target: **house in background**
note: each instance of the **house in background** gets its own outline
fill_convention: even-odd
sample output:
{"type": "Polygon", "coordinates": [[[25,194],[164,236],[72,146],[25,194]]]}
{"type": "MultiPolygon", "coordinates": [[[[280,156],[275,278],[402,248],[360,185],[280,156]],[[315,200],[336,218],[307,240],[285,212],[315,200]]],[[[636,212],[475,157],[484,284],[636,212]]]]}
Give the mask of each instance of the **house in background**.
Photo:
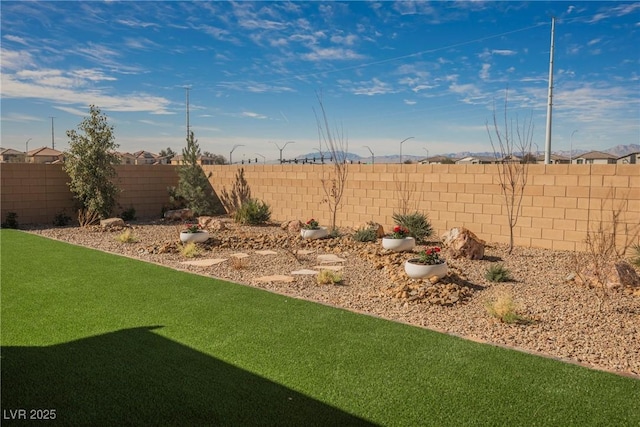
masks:
{"type": "MultiPolygon", "coordinates": [[[[570,159],[567,157],[555,154],[551,153],[553,154],[550,154],[550,164],[567,164],[571,163],[570,159]]],[[[543,154],[541,155],[536,155],[536,164],[545,164],[545,155],[543,154]]]]}
{"type": "Polygon", "coordinates": [[[25,163],[26,153],[13,149],[4,149],[0,148],[0,163],[25,163]]]}
{"type": "Polygon", "coordinates": [[[41,164],[52,163],[60,163],[64,161],[64,154],[57,150],[50,148],[46,147],[42,147],[29,151],[26,155],[26,163],[37,163],[41,164]]]}
{"type": "Polygon", "coordinates": [[[461,159],[456,160],[455,163],[458,164],[491,164],[496,162],[496,158],[495,157],[487,156],[468,156],[461,159]]]}
{"type": "MultiPolygon", "coordinates": [[[[215,165],[216,163],[215,159],[212,157],[201,155],[200,155],[197,160],[197,164],[202,165],[215,165]]],[[[170,160],[170,164],[175,165],[179,165],[183,164],[183,156],[181,155],[175,155],[177,156],[173,156],[170,160]]]]}
{"type": "Polygon", "coordinates": [[[457,159],[445,156],[439,155],[437,156],[428,157],[419,161],[418,163],[423,164],[451,164],[456,163],[457,159]]]}
{"type": "Polygon", "coordinates": [[[136,158],[133,154],[126,152],[115,152],[116,156],[120,159],[120,164],[127,165],[135,165],[136,163],[136,158]]]}
{"type": "Polygon", "coordinates": [[[155,154],[147,151],[138,151],[132,154],[135,158],[135,164],[137,165],[148,164],[156,164],[157,162],[158,155],[155,154]]]}
{"type": "Polygon", "coordinates": [[[604,152],[596,151],[591,151],[577,156],[572,159],[571,164],[613,164],[617,163],[618,157],[604,152]]]}
{"type": "Polygon", "coordinates": [[[617,159],[617,163],[620,164],[640,164],[640,152],[634,152],[626,155],[622,156],[617,159]]]}

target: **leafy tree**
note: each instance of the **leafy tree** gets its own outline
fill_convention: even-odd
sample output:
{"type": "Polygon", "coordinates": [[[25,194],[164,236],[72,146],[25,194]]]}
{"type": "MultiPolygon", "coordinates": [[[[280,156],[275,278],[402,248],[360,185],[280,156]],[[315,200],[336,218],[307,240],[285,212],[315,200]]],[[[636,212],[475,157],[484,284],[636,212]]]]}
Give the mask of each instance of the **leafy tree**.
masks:
{"type": "Polygon", "coordinates": [[[70,130],[66,132],[70,148],[65,154],[64,168],[71,180],[68,184],[72,192],[82,208],[83,214],[87,214],[91,217],[108,217],[116,203],[116,197],[119,190],[112,180],[117,174],[113,165],[121,163],[115,151],[119,147],[115,142],[112,126],[108,124],[106,115],[102,114],[98,107],[91,105],[89,111],[89,115],[78,125],[77,130],[70,130]]]}
{"type": "Polygon", "coordinates": [[[177,153],[173,151],[170,147],[166,147],[168,148],[165,150],[161,150],[159,154],[160,157],[166,157],[170,158],[174,157],[177,153]]]}
{"type": "Polygon", "coordinates": [[[186,206],[197,216],[211,214],[215,212],[213,191],[207,177],[198,162],[201,152],[197,140],[195,140],[193,131],[187,139],[187,146],[182,150],[183,162],[178,168],[178,173],[179,179],[177,188],[171,188],[170,192],[172,199],[181,198],[186,202],[186,206]]]}
{"type": "Polygon", "coordinates": [[[203,157],[209,157],[213,162],[213,164],[218,165],[222,165],[227,164],[227,160],[226,159],[223,155],[215,154],[212,153],[208,151],[203,152],[203,157]]]}

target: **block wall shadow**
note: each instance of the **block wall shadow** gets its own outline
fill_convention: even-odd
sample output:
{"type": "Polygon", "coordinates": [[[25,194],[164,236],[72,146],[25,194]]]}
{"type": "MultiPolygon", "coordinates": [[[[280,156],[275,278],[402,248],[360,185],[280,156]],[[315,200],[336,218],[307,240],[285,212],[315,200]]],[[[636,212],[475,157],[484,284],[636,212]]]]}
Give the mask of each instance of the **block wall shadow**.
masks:
{"type": "MultiPolygon", "coordinates": [[[[370,426],[374,424],[252,373],[163,337],[152,331],[159,327],[142,327],[123,330],[47,347],[1,347],[2,396],[3,424],[10,423],[6,418],[8,410],[22,409],[56,409],[55,425],[203,425],[230,426],[279,425],[309,426],[313,425],[370,426]]],[[[21,425],[28,425],[23,421],[16,421],[21,425]]]]}

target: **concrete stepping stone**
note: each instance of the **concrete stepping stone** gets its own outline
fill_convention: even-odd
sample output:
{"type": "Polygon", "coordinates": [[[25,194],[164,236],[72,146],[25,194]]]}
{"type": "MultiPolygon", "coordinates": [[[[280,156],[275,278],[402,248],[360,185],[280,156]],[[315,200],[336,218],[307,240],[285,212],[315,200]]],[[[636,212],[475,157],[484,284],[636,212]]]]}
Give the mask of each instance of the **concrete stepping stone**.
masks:
{"type": "Polygon", "coordinates": [[[312,250],[301,249],[296,251],[296,253],[299,255],[307,255],[312,253],[316,251],[312,250]]]}
{"type": "Polygon", "coordinates": [[[254,282],[260,282],[264,283],[275,282],[281,282],[290,283],[294,281],[294,277],[290,276],[282,275],[273,275],[271,276],[265,276],[254,279],[254,282]]]}
{"type": "Polygon", "coordinates": [[[315,270],[307,269],[303,269],[301,270],[297,270],[290,273],[293,275],[317,275],[319,271],[315,270]]]}
{"type": "Polygon", "coordinates": [[[326,263],[332,263],[345,262],[346,260],[337,256],[338,255],[330,254],[322,254],[317,257],[318,261],[323,264],[326,263]]]}
{"type": "Polygon", "coordinates": [[[313,268],[321,270],[325,270],[340,271],[344,269],[344,266],[338,265],[316,265],[318,266],[314,266],[313,268]]]}
{"type": "Polygon", "coordinates": [[[206,267],[222,263],[223,262],[227,261],[227,259],[225,258],[218,258],[214,259],[204,259],[200,260],[188,261],[181,262],[181,264],[188,265],[204,267],[206,267]]]}
{"type": "Polygon", "coordinates": [[[257,253],[255,254],[264,255],[277,255],[277,252],[269,250],[260,250],[255,252],[257,253]]]}
{"type": "Polygon", "coordinates": [[[235,253],[230,255],[231,257],[240,258],[245,258],[249,257],[249,254],[243,253],[235,253]]]}

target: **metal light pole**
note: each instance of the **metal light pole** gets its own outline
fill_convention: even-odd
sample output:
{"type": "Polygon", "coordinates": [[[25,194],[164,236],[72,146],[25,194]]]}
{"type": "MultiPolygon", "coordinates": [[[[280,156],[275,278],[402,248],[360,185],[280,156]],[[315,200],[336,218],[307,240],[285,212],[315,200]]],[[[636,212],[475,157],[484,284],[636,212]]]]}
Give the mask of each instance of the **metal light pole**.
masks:
{"type": "Polygon", "coordinates": [[[368,146],[364,146],[365,149],[366,147],[369,151],[371,155],[372,163],[373,165],[374,163],[374,153],[370,147],[368,146]]]}
{"type": "Polygon", "coordinates": [[[281,148],[279,145],[272,141],[269,141],[269,142],[274,144],[279,149],[280,155],[280,162],[282,165],[282,154],[284,149],[288,144],[295,143],[295,141],[287,141],[281,148]]]}
{"type": "Polygon", "coordinates": [[[232,154],[235,149],[239,147],[244,146],[243,144],[237,144],[233,146],[230,152],[229,161],[230,166],[232,163],[232,154]]]}
{"type": "Polygon", "coordinates": [[[31,139],[32,141],[32,138],[31,138],[27,139],[27,140],[25,144],[26,144],[26,149],[25,154],[29,153],[28,152],[28,144],[31,139]]]}
{"type": "Polygon", "coordinates": [[[254,153],[257,155],[263,158],[263,164],[267,163],[266,162],[266,157],[263,155],[259,153],[254,153]]]}
{"type": "Polygon", "coordinates": [[[402,144],[406,141],[415,137],[409,137],[407,138],[406,138],[400,142],[400,164],[402,164],[402,144]]]}
{"type": "Polygon", "coordinates": [[[572,143],[573,135],[579,130],[575,130],[571,133],[570,140],[570,164],[572,164],[572,143]]]}
{"type": "Polygon", "coordinates": [[[431,163],[429,161],[429,150],[425,147],[422,148],[426,151],[427,155],[427,159],[426,157],[427,163],[427,164],[431,163]]]}

